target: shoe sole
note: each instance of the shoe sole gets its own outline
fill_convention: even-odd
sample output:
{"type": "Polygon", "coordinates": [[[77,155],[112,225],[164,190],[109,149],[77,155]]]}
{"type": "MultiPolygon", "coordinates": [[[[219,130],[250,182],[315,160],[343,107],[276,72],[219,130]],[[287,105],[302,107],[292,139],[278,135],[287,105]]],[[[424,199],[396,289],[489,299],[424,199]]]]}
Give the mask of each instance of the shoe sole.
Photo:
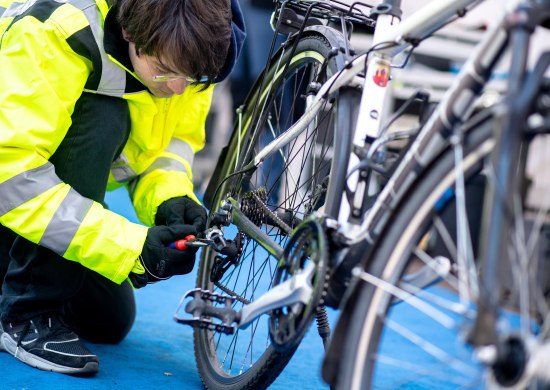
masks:
{"type": "Polygon", "coordinates": [[[97,362],[89,362],[84,367],[80,368],[69,367],[56,364],[41,358],[26,351],[22,348],[17,347],[16,342],[11,339],[8,335],[4,333],[0,337],[0,351],[5,351],[9,353],[17,359],[26,364],[38,369],[65,374],[87,376],[95,374],[99,371],[99,366],[97,362]]]}

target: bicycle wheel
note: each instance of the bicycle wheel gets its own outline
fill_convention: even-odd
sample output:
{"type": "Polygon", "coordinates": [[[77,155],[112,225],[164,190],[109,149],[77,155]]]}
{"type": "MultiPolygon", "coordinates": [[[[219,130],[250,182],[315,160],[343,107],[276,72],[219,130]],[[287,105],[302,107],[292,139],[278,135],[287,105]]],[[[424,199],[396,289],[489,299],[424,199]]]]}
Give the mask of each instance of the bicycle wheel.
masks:
{"type": "MultiPolygon", "coordinates": [[[[474,322],[479,286],[476,260],[480,229],[482,200],[485,182],[490,179],[489,154],[495,144],[490,132],[496,124],[489,114],[475,124],[465,136],[461,166],[455,164],[457,149],[451,146],[426,170],[393,212],[365,265],[365,270],[356,272],[354,292],[347,303],[351,316],[346,319],[348,326],[337,377],[336,389],[401,388],[484,388],[488,379],[502,387],[517,381],[521,375],[521,359],[526,357],[519,347],[515,354],[516,363],[506,366],[495,363],[490,371],[476,359],[476,353],[467,341],[474,322]],[[466,191],[461,191],[462,182],[466,191]]],[[[516,287],[537,284],[521,277],[528,272],[522,268],[519,253],[532,249],[524,244],[537,236],[543,227],[540,221],[533,223],[529,215],[520,212],[515,214],[517,230],[506,244],[513,269],[502,269],[501,317],[498,329],[508,348],[516,348],[517,344],[511,335],[518,330],[519,323],[532,325],[535,318],[520,308],[516,287]],[[535,233],[523,235],[518,232],[524,229],[535,233]]],[[[543,297],[541,291],[531,293],[531,299],[543,297]]],[[[532,312],[539,308],[531,303],[532,312]]]]}
{"type": "MultiPolygon", "coordinates": [[[[277,54],[264,72],[263,83],[257,82],[250,93],[226,154],[220,178],[232,178],[221,182],[211,203],[215,208],[228,196],[236,199],[245,215],[283,248],[292,230],[312,212],[324,206],[327,188],[332,186],[329,174],[336,173],[340,178],[342,167],[332,161],[335,153],[347,154],[350,143],[345,136],[354,122],[350,107],[357,94],[350,93],[351,98],[337,96],[327,102],[315,119],[299,137],[265,160],[252,175],[232,175],[249,162],[264,146],[286,130],[305,112],[308,89],[316,86],[313,82],[322,83],[346,64],[342,52],[335,53],[329,40],[319,34],[302,37],[298,42],[295,51],[290,44],[277,54]],[[334,144],[344,145],[342,150],[334,144]]],[[[240,389],[245,388],[257,389],[267,387],[281,372],[295,351],[296,346],[284,350],[276,349],[270,343],[268,316],[262,316],[244,330],[237,329],[233,335],[218,334],[206,329],[196,329],[194,335],[196,360],[203,383],[208,388],[240,389]]],[[[217,293],[237,296],[234,310],[240,310],[245,304],[258,298],[273,285],[279,259],[271,255],[256,242],[240,232],[238,226],[231,225],[224,228],[224,236],[234,235],[241,254],[220,273],[219,260],[211,249],[203,252],[199,265],[197,286],[217,293]]],[[[347,163],[344,159],[339,162],[345,171],[347,163]]]]}

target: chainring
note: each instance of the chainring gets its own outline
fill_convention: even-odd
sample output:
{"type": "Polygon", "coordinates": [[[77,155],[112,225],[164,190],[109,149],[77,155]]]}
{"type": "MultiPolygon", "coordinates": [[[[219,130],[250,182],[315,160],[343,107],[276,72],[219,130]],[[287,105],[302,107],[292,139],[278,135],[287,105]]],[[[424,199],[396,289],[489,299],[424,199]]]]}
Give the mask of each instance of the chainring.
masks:
{"type": "Polygon", "coordinates": [[[311,282],[312,293],[308,300],[307,304],[297,303],[291,306],[276,309],[270,312],[269,325],[270,336],[273,347],[280,351],[286,351],[296,347],[304,336],[315,316],[316,309],[320,304],[326,289],[328,250],[328,245],[325,233],[321,223],[311,219],[303,222],[296,228],[288,241],[275,273],[273,285],[278,285],[291,278],[302,270],[310,262],[315,262],[315,268],[311,282]]]}

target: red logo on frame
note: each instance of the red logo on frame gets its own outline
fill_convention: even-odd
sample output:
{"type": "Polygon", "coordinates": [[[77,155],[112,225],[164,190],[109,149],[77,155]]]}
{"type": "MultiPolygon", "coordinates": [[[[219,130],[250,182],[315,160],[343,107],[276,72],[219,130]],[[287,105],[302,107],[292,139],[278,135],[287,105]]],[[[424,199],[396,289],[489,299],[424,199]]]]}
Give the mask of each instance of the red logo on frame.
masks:
{"type": "Polygon", "coordinates": [[[384,66],[380,66],[380,64],[378,64],[377,68],[373,77],[373,82],[374,80],[375,84],[381,87],[386,87],[388,83],[389,79],[389,73],[388,69],[384,66]]]}

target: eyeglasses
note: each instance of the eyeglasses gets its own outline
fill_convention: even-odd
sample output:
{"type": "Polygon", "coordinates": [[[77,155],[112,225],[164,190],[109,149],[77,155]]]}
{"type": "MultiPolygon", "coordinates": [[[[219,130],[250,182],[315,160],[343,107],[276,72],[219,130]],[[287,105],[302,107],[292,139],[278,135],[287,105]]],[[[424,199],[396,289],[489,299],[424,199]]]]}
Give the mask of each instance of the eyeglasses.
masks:
{"type": "Polygon", "coordinates": [[[156,59],[152,58],[148,56],[145,56],[144,59],[149,69],[151,76],[152,81],[160,83],[168,82],[178,80],[183,80],[190,84],[206,83],[209,77],[203,76],[197,79],[172,72],[165,70],[166,68],[156,59]],[[159,73],[168,73],[166,74],[157,74],[159,73]]]}
{"type": "Polygon", "coordinates": [[[167,82],[177,80],[184,80],[187,82],[191,84],[204,83],[209,79],[205,76],[203,76],[199,79],[198,80],[194,78],[186,76],[180,75],[153,75],[151,79],[155,82],[167,82]]]}

